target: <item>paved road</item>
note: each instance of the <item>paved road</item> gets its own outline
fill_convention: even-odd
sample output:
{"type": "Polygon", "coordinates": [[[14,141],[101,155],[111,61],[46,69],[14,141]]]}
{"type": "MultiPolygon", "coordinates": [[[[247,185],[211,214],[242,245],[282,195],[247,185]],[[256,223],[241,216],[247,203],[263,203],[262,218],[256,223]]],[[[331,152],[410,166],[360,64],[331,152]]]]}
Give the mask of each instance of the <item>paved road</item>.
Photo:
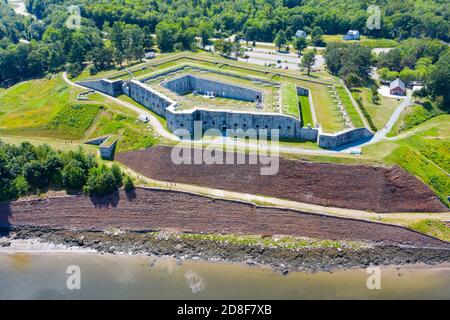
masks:
{"type": "Polygon", "coordinates": [[[407,96],[404,100],[395,110],[388,121],[384,128],[378,131],[370,141],[360,146],[363,146],[372,144],[376,143],[385,139],[387,139],[386,136],[391,130],[405,108],[411,104],[412,98],[411,96],[407,96]]]}

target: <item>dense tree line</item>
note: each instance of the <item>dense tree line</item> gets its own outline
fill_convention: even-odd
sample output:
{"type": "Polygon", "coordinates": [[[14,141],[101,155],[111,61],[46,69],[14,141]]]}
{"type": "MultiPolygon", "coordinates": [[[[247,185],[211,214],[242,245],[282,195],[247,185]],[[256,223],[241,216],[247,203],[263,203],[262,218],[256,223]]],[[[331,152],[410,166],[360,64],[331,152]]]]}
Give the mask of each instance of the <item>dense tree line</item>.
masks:
{"type": "MultiPolygon", "coordinates": [[[[248,40],[273,41],[278,31],[284,30],[289,38],[299,29],[310,31],[315,27],[319,27],[327,34],[343,33],[350,29],[358,29],[365,34],[390,38],[403,38],[425,36],[450,41],[450,10],[447,0],[332,0],[204,0],[97,0],[81,0],[76,2],[81,4],[84,16],[94,21],[100,29],[106,23],[112,24],[118,21],[150,28],[150,32],[155,32],[157,25],[163,21],[179,24],[182,29],[197,27],[203,22],[211,22],[216,37],[242,32],[248,40]],[[365,23],[370,14],[366,10],[372,3],[380,6],[382,17],[382,28],[378,30],[367,30],[365,23]]],[[[67,0],[28,0],[27,8],[41,19],[51,15],[73,1],[67,0]]]]}
{"type": "MultiPolygon", "coordinates": [[[[209,44],[212,38],[223,39],[233,34],[246,41],[275,41],[280,48],[290,42],[296,30],[302,29],[312,36],[311,45],[323,45],[322,34],[345,33],[349,28],[358,29],[367,35],[400,39],[425,36],[450,41],[450,9],[446,0],[381,0],[376,2],[381,6],[382,18],[382,29],[373,31],[366,30],[367,8],[374,1],[364,0],[196,0],[79,0],[82,18],[80,30],[72,30],[64,27],[69,14],[66,10],[73,0],[27,0],[26,8],[38,18],[18,16],[6,5],[6,0],[0,0],[0,84],[11,84],[26,78],[66,70],[75,75],[81,72],[86,62],[92,62],[91,73],[121,65],[125,62],[129,64],[142,59],[146,51],[151,49],[155,42],[163,53],[178,50],[196,50],[198,43],[202,46],[209,44]],[[155,41],[151,34],[156,34],[155,41]]],[[[240,50],[238,44],[225,42],[218,43],[226,55],[232,56],[240,50]]],[[[291,43],[300,54],[305,45],[299,40],[291,43]]]]}
{"type": "MultiPolygon", "coordinates": [[[[83,190],[86,195],[104,195],[113,192],[122,186],[123,175],[119,167],[114,164],[111,168],[98,164],[94,157],[81,151],[58,152],[47,145],[35,146],[25,142],[18,146],[2,143],[0,140],[0,200],[7,200],[33,193],[37,193],[50,187],[61,188],[71,191],[83,190]]],[[[126,176],[126,183],[129,189],[133,182],[126,176]]]]}
{"type": "Polygon", "coordinates": [[[397,78],[402,79],[406,85],[421,84],[425,88],[418,94],[423,96],[432,95],[437,101],[440,108],[450,110],[450,51],[449,47],[437,40],[427,38],[421,39],[416,39],[413,38],[402,41],[399,46],[386,53],[381,53],[376,59],[376,64],[378,68],[378,73],[381,79],[387,81],[391,81],[397,78]]]}
{"type": "Polygon", "coordinates": [[[411,38],[401,42],[399,46],[386,53],[381,53],[377,56],[373,55],[370,48],[356,44],[336,43],[328,45],[325,55],[326,63],[330,72],[342,78],[350,86],[355,86],[372,82],[370,75],[372,66],[378,66],[377,72],[382,81],[390,81],[401,78],[408,87],[420,83],[424,88],[417,94],[423,97],[432,97],[436,102],[436,107],[450,111],[450,48],[439,41],[426,38],[419,39],[411,38]]]}
{"type": "Polygon", "coordinates": [[[438,60],[444,51],[448,49],[446,45],[437,40],[433,40],[428,38],[420,39],[411,38],[401,42],[400,46],[393,49],[386,53],[382,53],[378,56],[376,64],[379,69],[379,76],[387,81],[391,81],[399,77],[408,85],[414,81],[425,83],[428,81],[432,67],[438,60]]]}
{"type": "Polygon", "coordinates": [[[347,84],[351,86],[367,81],[370,77],[370,75],[372,60],[371,50],[369,47],[356,44],[338,43],[331,43],[327,48],[325,55],[326,64],[331,73],[339,76],[344,79],[347,84]]]}

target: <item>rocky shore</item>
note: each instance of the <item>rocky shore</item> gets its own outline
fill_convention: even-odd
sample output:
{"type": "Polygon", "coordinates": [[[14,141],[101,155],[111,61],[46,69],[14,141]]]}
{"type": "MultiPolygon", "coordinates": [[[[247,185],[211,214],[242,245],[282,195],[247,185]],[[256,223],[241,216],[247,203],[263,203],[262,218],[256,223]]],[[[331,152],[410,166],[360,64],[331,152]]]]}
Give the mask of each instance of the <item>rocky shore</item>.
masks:
{"type": "Polygon", "coordinates": [[[94,249],[101,253],[122,253],[155,256],[167,256],[176,258],[179,264],[186,259],[212,261],[221,261],[241,263],[246,263],[250,265],[269,265],[277,272],[286,274],[290,271],[305,271],[309,272],[328,271],[357,267],[362,268],[372,265],[400,265],[422,263],[430,265],[450,262],[450,247],[424,247],[396,245],[379,243],[375,244],[367,243],[357,247],[344,245],[337,247],[330,246],[297,248],[293,249],[282,247],[245,244],[221,243],[214,241],[180,237],[159,233],[125,232],[117,230],[111,231],[93,231],[57,230],[44,227],[29,227],[25,228],[13,228],[0,234],[4,236],[0,242],[0,246],[8,246],[13,239],[32,239],[37,238],[44,242],[88,249],[94,249]]]}

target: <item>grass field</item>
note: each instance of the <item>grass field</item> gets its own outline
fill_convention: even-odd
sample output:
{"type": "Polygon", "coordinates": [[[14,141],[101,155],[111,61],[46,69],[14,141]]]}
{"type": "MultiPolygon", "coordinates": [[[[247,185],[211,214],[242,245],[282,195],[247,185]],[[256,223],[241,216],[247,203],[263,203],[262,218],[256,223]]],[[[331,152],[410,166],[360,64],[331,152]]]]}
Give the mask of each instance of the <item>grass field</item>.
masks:
{"type": "Polygon", "coordinates": [[[363,105],[369,114],[373,122],[378,129],[383,128],[396,108],[400,103],[394,98],[385,97],[380,94],[380,103],[376,104],[372,102],[371,97],[372,94],[370,89],[365,87],[360,87],[358,88],[352,89],[352,94],[355,98],[359,96],[362,100],[363,105]]]}
{"type": "Polygon", "coordinates": [[[354,126],[354,127],[358,128],[361,127],[365,127],[364,123],[361,117],[356,108],[353,104],[346,90],[341,86],[336,86],[336,90],[340,99],[346,110],[354,126]]]}
{"type": "Polygon", "coordinates": [[[306,126],[310,123],[313,128],[315,124],[313,120],[310,103],[309,102],[309,98],[306,96],[301,96],[299,95],[298,97],[300,105],[301,111],[302,126],[306,126]]]}
{"type": "Polygon", "coordinates": [[[363,45],[365,45],[372,48],[389,48],[394,47],[398,45],[398,42],[394,40],[381,38],[370,38],[366,36],[362,36],[361,35],[360,40],[354,41],[356,40],[348,41],[343,39],[343,35],[325,35],[324,34],[323,39],[325,43],[357,43],[363,45]]]}
{"type": "Polygon", "coordinates": [[[288,115],[294,116],[295,118],[299,118],[299,104],[297,90],[295,85],[291,83],[286,83],[281,86],[281,93],[282,109],[282,113],[288,115]]]}
{"type": "Polygon", "coordinates": [[[3,91],[0,95],[1,114],[0,115],[0,132],[3,134],[11,134],[61,138],[78,140],[83,137],[84,133],[90,126],[96,117],[99,110],[102,106],[98,102],[91,103],[83,101],[76,101],[75,97],[80,90],[69,88],[60,75],[47,78],[23,82],[3,91]]]}
{"type": "Polygon", "coordinates": [[[137,114],[99,94],[91,94],[88,101],[76,101],[76,95],[83,90],[70,87],[66,84],[60,75],[47,79],[33,80],[21,83],[3,91],[0,95],[0,135],[11,141],[28,137],[32,140],[48,142],[54,145],[60,145],[64,140],[72,140],[66,146],[79,145],[85,139],[105,134],[119,134],[118,150],[128,150],[148,147],[158,141],[158,136],[142,122],[137,120],[137,114]]]}
{"type": "Polygon", "coordinates": [[[450,193],[450,115],[440,115],[408,131],[399,140],[384,141],[374,145],[363,148],[363,152],[370,157],[382,159],[387,164],[398,164],[407,171],[421,179],[425,183],[439,196],[442,201],[448,205],[450,204],[447,198],[450,193]]]}
{"type": "Polygon", "coordinates": [[[416,104],[411,107],[405,108],[400,116],[400,117],[388,135],[390,137],[394,136],[406,130],[413,128],[427,120],[432,118],[442,113],[442,111],[434,107],[429,103],[425,103],[422,105],[416,104]]]}

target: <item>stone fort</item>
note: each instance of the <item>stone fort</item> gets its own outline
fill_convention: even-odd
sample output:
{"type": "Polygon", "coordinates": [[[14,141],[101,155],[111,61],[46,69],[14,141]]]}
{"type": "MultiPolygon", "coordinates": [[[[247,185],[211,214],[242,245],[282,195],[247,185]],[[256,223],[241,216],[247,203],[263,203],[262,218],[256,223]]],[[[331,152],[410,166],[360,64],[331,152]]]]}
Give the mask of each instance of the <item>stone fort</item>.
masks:
{"type": "MultiPolygon", "coordinates": [[[[187,110],[179,109],[179,103],[165,94],[144,83],[149,77],[140,81],[135,79],[126,81],[119,79],[115,80],[105,79],[82,81],[76,83],[85,87],[96,90],[114,97],[122,94],[126,95],[168,121],[167,126],[170,131],[174,132],[178,129],[186,129],[192,138],[194,134],[194,123],[201,121],[203,133],[210,129],[215,129],[225,134],[228,129],[241,130],[278,129],[280,139],[296,139],[317,142],[320,147],[331,149],[363,139],[369,139],[373,134],[366,128],[350,129],[333,134],[322,133],[321,128],[313,128],[302,124],[301,117],[297,118],[293,116],[272,112],[217,110],[197,107],[187,110]]],[[[264,92],[242,86],[204,78],[188,74],[183,76],[161,81],[161,86],[179,95],[194,92],[199,94],[212,93],[217,97],[253,102],[264,104],[264,92]]],[[[309,90],[297,86],[297,94],[308,96],[309,90]]]]}

